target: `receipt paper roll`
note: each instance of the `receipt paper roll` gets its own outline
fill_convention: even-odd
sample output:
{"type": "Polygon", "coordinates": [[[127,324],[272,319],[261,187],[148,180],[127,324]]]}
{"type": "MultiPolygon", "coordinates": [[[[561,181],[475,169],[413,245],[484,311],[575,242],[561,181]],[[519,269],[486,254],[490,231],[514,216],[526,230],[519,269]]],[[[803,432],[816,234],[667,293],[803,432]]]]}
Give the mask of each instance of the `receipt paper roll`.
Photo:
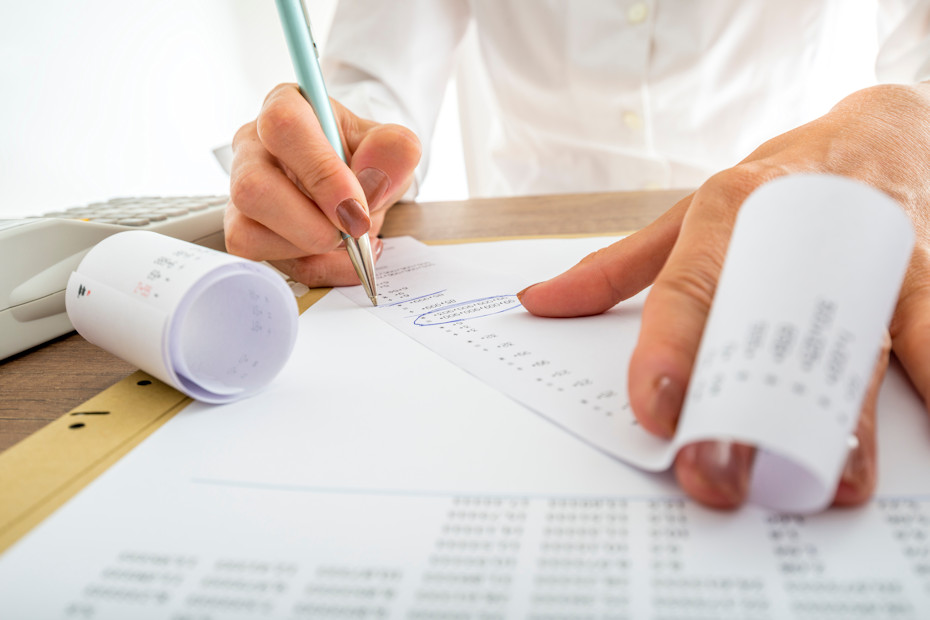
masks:
{"type": "Polygon", "coordinates": [[[793,175],[764,184],[748,197],[739,212],[697,357],[675,442],[679,445],[701,440],[734,440],[758,447],[749,500],[783,512],[813,512],[830,504],[847,458],[863,401],[912,251],[915,233],[908,217],[894,200],[871,187],[843,177],[819,175],[793,175]]]}
{"type": "Polygon", "coordinates": [[[136,366],[195,399],[210,403],[224,403],[251,395],[266,386],[281,370],[291,353],[297,334],[297,306],[292,292],[280,276],[264,265],[148,231],[131,231],[113,235],[92,248],[69,278],[66,294],[66,309],[73,326],[84,338],[136,366]]]}

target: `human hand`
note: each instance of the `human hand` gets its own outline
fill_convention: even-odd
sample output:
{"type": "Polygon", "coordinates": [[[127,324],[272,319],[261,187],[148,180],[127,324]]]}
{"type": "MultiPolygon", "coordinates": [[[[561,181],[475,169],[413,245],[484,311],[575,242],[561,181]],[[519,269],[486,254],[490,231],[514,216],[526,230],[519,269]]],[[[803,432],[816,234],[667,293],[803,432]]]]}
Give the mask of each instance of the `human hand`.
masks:
{"type": "MultiPolygon", "coordinates": [[[[666,438],[674,433],[703,330],[738,210],[747,196],[760,185],[782,175],[794,173],[831,173],[858,179],[883,191],[899,201],[916,227],[916,243],[890,328],[890,339],[878,358],[856,431],[858,445],[850,453],[833,501],[838,505],[861,504],[872,495],[876,481],[875,410],[878,391],[892,348],[926,403],[930,402],[930,84],[910,86],[884,85],[853,93],[822,118],[766,142],[738,165],[716,175],[643,230],[582,260],[578,265],[551,280],[530,287],[519,295],[527,310],[541,316],[578,316],[600,313],[654,283],[644,306],[639,340],[630,361],[628,384],[631,407],[644,428],[666,438]]],[[[754,448],[736,443],[704,442],[684,447],[676,457],[675,472],[683,491],[705,504],[725,508],[737,507],[746,499],[754,455],[754,448]]]]}
{"type": "Polygon", "coordinates": [[[337,102],[332,101],[348,164],[343,163],[328,142],[313,111],[294,84],[283,84],[270,91],[256,120],[241,127],[234,137],[230,195],[224,222],[226,246],[230,253],[257,260],[267,260],[297,281],[312,287],[359,284],[358,278],[345,250],[337,249],[342,242],[340,231],[357,238],[368,231],[377,258],[382,246],[376,237],[387,211],[408,189],[421,154],[420,140],[409,129],[396,125],[383,125],[359,118],[337,102]]]}

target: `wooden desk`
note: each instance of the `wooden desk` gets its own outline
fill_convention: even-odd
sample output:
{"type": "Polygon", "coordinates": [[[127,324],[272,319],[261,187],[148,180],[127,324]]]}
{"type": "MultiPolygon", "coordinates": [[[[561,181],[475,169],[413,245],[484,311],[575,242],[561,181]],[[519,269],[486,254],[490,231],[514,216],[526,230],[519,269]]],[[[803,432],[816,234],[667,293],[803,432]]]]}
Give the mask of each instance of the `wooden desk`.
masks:
{"type": "MultiPolygon", "coordinates": [[[[567,234],[606,234],[633,231],[645,226],[687,193],[683,190],[609,193],[471,200],[455,202],[402,204],[392,208],[383,228],[383,236],[411,235],[426,240],[473,239],[500,236],[521,236],[567,234]]],[[[91,345],[75,332],[0,362],[0,451],[4,450],[136,370],[133,366],[91,345]]]]}

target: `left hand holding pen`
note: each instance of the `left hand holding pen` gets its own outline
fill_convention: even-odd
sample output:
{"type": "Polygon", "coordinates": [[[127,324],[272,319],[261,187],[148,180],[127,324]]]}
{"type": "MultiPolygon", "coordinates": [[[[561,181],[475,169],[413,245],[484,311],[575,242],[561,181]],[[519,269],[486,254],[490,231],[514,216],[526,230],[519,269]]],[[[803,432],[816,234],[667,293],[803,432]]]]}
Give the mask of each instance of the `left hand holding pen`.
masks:
{"type": "MultiPolygon", "coordinates": [[[[878,188],[897,200],[909,215],[916,228],[916,244],[890,328],[890,340],[877,361],[856,432],[859,446],[851,452],[833,501],[837,505],[859,504],[870,498],[876,483],[875,411],[879,387],[893,349],[924,400],[930,404],[930,83],[911,86],[887,85],[865,89],[847,97],[823,117],[766,142],[738,165],[715,175],[645,229],[591,255],[565,273],[521,292],[521,300],[528,311],[541,316],[564,317],[598,314],[653,284],[644,306],[640,336],[630,362],[628,383],[631,408],[644,428],[665,438],[673,435],[738,210],[746,197],[758,186],[777,177],[794,173],[830,173],[857,179],[878,188]]],[[[738,507],[746,499],[755,449],[738,443],[700,442],[681,449],[674,465],[677,478],[684,491],[704,504],[724,508],[738,507]]]]}

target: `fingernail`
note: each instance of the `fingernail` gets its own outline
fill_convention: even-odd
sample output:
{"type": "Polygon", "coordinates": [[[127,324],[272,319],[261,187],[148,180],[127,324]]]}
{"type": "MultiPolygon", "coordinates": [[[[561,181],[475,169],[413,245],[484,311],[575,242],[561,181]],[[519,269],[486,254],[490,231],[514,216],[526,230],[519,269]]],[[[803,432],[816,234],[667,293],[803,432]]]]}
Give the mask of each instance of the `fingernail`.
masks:
{"type": "Polygon", "coordinates": [[[673,437],[684,398],[684,391],[679,384],[667,376],[662,376],[657,382],[648,414],[665,437],[673,437]]]}
{"type": "Polygon", "coordinates": [[[720,508],[735,508],[742,504],[747,497],[755,451],[751,446],[729,442],[707,441],[687,445],[679,452],[676,470],[682,487],[691,495],[703,503],[720,508]]]}
{"type": "Polygon", "coordinates": [[[390,185],[390,180],[384,172],[376,168],[367,168],[357,173],[357,178],[364,192],[369,208],[369,212],[374,212],[383,206],[382,201],[388,190],[390,185]]]}
{"type": "Polygon", "coordinates": [[[537,284],[533,284],[529,286],[520,291],[521,292],[516,293],[516,296],[522,305],[523,302],[523,297],[526,292],[531,288],[537,284]]]}
{"type": "Polygon", "coordinates": [[[354,199],[346,199],[337,206],[335,212],[345,232],[356,239],[366,233],[370,229],[371,223],[367,213],[360,203],[354,199]]]}
{"type": "Polygon", "coordinates": [[[371,239],[371,244],[375,259],[377,260],[383,252],[383,242],[380,238],[374,237],[376,238],[371,239]]]}

